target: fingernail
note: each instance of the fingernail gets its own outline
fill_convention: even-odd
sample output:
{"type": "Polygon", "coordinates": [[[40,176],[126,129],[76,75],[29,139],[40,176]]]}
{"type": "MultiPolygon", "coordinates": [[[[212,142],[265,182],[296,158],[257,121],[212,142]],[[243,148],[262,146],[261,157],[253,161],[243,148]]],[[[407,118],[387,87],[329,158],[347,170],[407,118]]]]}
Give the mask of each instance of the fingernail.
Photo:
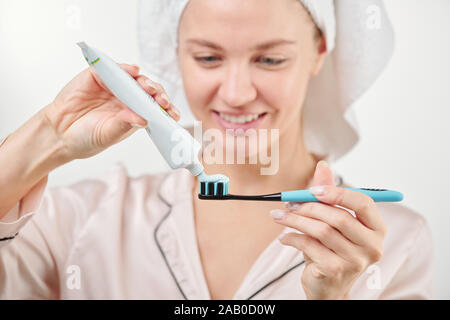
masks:
{"type": "Polygon", "coordinates": [[[317,195],[324,195],[326,191],[325,186],[314,186],[310,188],[309,189],[309,190],[312,194],[317,195]]]}
{"type": "Polygon", "coordinates": [[[145,81],[147,85],[148,85],[154,89],[157,90],[155,83],[150,79],[148,79],[145,81]]]}
{"type": "Polygon", "coordinates": [[[147,126],[143,126],[138,124],[132,123],[131,126],[137,128],[144,128],[147,126]]]}
{"type": "Polygon", "coordinates": [[[171,117],[175,120],[178,118],[180,118],[180,115],[174,112],[174,110],[170,109],[167,110],[167,111],[171,117]]]}
{"type": "Polygon", "coordinates": [[[170,101],[168,96],[164,93],[162,93],[161,96],[161,98],[165,100],[166,101],[167,101],[166,105],[170,104],[170,101]]]}
{"type": "Polygon", "coordinates": [[[179,110],[173,105],[171,105],[171,109],[178,115],[180,116],[181,115],[179,110]]]}
{"type": "Polygon", "coordinates": [[[312,269],[312,271],[313,275],[317,278],[324,278],[326,275],[322,272],[319,270],[317,266],[314,266],[312,269]]]}
{"type": "Polygon", "coordinates": [[[295,210],[299,208],[301,204],[293,202],[289,202],[288,203],[287,202],[285,206],[287,209],[294,210],[295,210]]]}
{"type": "Polygon", "coordinates": [[[285,237],[287,233],[283,233],[279,235],[278,238],[280,240],[281,240],[285,237]]]}
{"type": "Polygon", "coordinates": [[[327,161],[323,160],[321,160],[317,163],[317,167],[329,167],[327,161]]]}
{"type": "Polygon", "coordinates": [[[269,212],[271,216],[275,219],[282,219],[285,215],[285,211],[278,209],[274,209],[269,212]]]}

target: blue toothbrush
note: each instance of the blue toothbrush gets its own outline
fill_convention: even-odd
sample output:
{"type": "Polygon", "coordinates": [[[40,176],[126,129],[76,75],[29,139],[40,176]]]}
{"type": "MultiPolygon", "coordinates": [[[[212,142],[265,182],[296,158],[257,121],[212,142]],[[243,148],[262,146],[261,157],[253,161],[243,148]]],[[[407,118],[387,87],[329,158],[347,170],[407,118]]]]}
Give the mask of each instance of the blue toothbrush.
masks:
{"type": "MultiPolygon", "coordinates": [[[[200,192],[198,195],[199,199],[208,200],[241,200],[264,201],[300,202],[320,202],[309,190],[297,190],[261,195],[238,195],[228,194],[228,183],[220,182],[200,182],[200,192]]],[[[344,189],[356,191],[363,193],[371,197],[376,202],[397,202],[403,200],[403,194],[397,191],[385,189],[357,188],[344,188],[344,189]]]]}

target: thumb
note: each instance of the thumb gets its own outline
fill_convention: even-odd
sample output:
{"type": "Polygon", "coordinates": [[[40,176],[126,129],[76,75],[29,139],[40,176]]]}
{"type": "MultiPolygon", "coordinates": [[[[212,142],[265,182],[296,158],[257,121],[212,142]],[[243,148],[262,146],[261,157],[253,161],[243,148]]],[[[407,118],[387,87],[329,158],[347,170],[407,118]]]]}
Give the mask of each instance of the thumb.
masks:
{"type": "Polygon", "coordinates": [[[312,186],[316,186],[329,185],[335,186],[335,184],[333,174],[326,161],[322,160],[317,163],[317,164],[314,175],[313,180],[312,186]]]}

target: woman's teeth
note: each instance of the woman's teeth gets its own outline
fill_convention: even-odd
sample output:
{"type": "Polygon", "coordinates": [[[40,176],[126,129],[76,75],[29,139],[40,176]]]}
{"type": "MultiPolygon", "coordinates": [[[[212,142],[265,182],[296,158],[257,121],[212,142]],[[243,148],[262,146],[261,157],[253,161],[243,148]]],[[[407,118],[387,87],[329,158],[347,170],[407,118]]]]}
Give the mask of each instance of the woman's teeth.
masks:
{"type": "Polygon", "coordinates": [[[241,115],[243,116],[233,116],[222,113],[219,113],[219,116],[229,122],[241,124],[253,121],[257,119],[261,114],[245,115],[247,116],[241,115]]]}

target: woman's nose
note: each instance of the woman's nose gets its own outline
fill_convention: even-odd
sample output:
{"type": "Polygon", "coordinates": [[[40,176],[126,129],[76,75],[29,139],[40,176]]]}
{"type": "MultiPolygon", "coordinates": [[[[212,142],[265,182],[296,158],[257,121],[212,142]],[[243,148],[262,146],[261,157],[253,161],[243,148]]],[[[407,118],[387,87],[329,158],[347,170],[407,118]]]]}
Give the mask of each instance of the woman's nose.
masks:
{"type": "Polygon", "coordinates": [[[218,94],[223,101],[230,107],[237,107],[242,106],[254,100],[257,95],[257,91],[255,87],[252,82],[251,75],[248,69],[244,66],[238,66],[236,65],[229,68],[226,72],[220,86],[218,94]]]}

